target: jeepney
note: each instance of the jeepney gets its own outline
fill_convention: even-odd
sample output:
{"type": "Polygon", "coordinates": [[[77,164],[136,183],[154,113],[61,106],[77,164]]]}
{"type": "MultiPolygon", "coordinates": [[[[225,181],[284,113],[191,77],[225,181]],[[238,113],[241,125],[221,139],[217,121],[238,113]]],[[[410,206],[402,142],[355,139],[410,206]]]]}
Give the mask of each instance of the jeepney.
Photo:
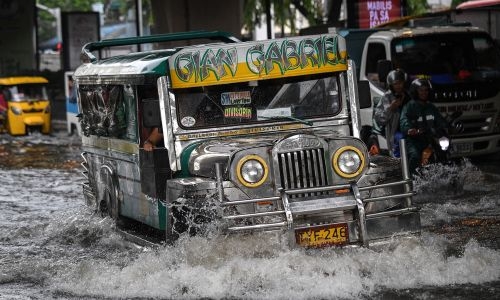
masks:
{"type": "Polygon", "coordinates": [[[268,231],[279,232],[295,245],[310,247],[357,245],[363,246],[395,236],[418,233],[420,229],[419,209],[412,204],[413,189],[402,142],[403,160],[382,156],[369,156],[366,145],[360,139],[360,108],[370,104],[368,83],[357,81],[354,63],[348,57],[344,38],[336,34],[328,34],[259,41],[241,42],[221,32],[191,32],[93,42],[84,46],[83,53],[89,59],[74,72],[81,118],[84,177],[83,191],[87,203],[96,211],[109,216],[119,223],[134,220],[163,232],[167,242],[173,242],[182,234],[201,234],[211,229],[223,234],[268,231]],[[185,41],[191,43],[200,39],[203,44],[141,52],[101,59],[97,59],[92,52],[117,45],[172,41],[185,41]],[[149,153],[143,146],[153,128],[161,128],[164,142],[149,153]],[[218,43],[206,43],[205,39],[220,39],[218,43]]]}
{"type": "Polygon", "coordinates": [[[3,123],[4,128],[10,135],[25,135],[37,131],[45,134],[49,134],[51,130],[51,109],[46,87],[49,82],[46,78],[39,76],[13,76],[9,77],[0,77],[0,97],[3,97],[7,105],[3,123]]]}

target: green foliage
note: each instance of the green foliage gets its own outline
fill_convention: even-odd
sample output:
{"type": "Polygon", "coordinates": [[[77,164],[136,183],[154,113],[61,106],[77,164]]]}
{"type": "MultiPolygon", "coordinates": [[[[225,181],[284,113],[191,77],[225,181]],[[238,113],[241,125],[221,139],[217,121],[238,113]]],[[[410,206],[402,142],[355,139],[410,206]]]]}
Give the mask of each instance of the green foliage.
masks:
{"type": "Polygon", "coordinates": [[[464,2],[470,1],[468,0],[452,0],[451,5],[452,8],[454,8],[460,4],[464,2]]]}
{"type": "Polygon", "coordinates": [[[407,14],[410,16],[418,15],[426,13],[429,7],[428,8],[427,0],[408,0],[406,1],[407,5],[407,14]]]}
{"type": "Polygon", "coordinates": [[[255,25],[263,25],[266,21],[266,2],[268,1],[272,4],[273,12],[272,11],[275,25],[283,28],[285,26],[290,28],[292,33],[296,33],[297,29],[295,25],[297,11],[300,11],[309,22],[310,25],[315,25],[322,22],[324,13],[322,9],[321,1],[313,0],[245,0],[243,16],[244,28],[251,32],[255,25]]]}

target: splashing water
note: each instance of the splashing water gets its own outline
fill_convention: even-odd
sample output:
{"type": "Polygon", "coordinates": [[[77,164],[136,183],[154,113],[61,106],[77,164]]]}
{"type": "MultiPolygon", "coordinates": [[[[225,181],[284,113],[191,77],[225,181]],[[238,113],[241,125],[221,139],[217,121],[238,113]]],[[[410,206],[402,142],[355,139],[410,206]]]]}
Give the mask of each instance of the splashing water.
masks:
{"type": "Polygon", "coordinates": [[[383,299],[389,294],[396,297],[439,299],[444,294],[453,299],[494,298],[500,291],[500,248],[496,244],[486,245],[481,234],[462,235],[463,231],[480,230],[482,222],[499,220],[500,189],[498,175],[484,173],[467,161],[461,166],[439,166],[415,179],[416,202],[422,209],[422,221],[425,227],[421,236],[396,240],[382,246],[370,248],[330,248],[315,250],[289,247],[288,241],[280,234],[274,232],[246,235],[210,235],[206,237],[182,235],[175,244],[156,248],[142,247],[125,240],[115,232],[113,222],[108,218],[102,219],[85,206],[80,186],[81,178],[76,169],[0,169],[0,285],[0,299],[122,299],[126,298],[199,299],[383,299]],[[461,183],[457,187],[450,186],[451,177],[461,183]]]}

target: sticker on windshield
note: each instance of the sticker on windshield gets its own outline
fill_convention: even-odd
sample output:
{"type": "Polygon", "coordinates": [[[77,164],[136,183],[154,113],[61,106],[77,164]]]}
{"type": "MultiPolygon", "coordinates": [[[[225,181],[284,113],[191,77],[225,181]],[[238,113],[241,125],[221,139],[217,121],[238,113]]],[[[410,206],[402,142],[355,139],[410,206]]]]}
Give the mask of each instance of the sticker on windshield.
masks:
{"type": "Polygon", "coordinates": [[[196,122],[195,118],[194,118],[190,116],[186,116],[181,119],[181,122],[182,126],[186,127],[190,127],[194,126],[196,122]]]}
{"type": "Polygon", "coordinates": [[[251,102],[251,96],[250,91],[240,91],[238,92],[231,92],[221,93],[221,104],[225,106],[236,105],[241,105],[250,104],[251,102]]]}
{"type": "Polygon", "coordinates": [[[283,107],[281,108],[276,108],[261,110],[257,110],[257,119],[259,120],[263,120],[273,118],[287,117],[291,117],[292,115],[291,108],[289,107],[283,107]]]}
{"type": "Polygon", "coordinates": [[[252,117],[252,108],[250,107],[230,106],[232,107],[225,107],[224,110],[224,117],[227,118],[247,119],[251,119],[252,117]]]}

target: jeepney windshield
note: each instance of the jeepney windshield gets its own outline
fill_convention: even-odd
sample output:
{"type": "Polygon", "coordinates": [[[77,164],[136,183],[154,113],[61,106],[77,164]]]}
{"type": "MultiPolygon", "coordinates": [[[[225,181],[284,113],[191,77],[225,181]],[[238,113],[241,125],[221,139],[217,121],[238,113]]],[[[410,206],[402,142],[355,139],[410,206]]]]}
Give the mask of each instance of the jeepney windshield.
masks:
{"type": "Polygon", "coordinates": [[[29,101],[48,100],[46,89],[44,85],[36,84],[24,84],[22,85],[10,86],[3,92],[5,93],[4,97],[9,101],[17,102],[24,101],[29,101]]]}
{"type": "Polygon", "coordinates": [[[444,84],[465,81],[481,80],[492,76],[498,78],[500,70],[500,54],[499,50],[488,35],[479,33],[447,33],[439,36],[433,35],[408,37],[395,39],[392,42],[393,61],[395,66],[404,69],[411,78],[423,75],[429,75],[434,83],[444,84]]]}
{"type": "Polygon", "coordinates": [[[192,129],[204,127],[232,126],[240,124],[247,124],[263,122],[270,122],[288,120],[296,122],[303,120],[332,116],[340,112],[340,93],[338,79],[330,74],[325,74],[282,79],[277,79],[211,86],[200,88],[179,89],[174,91],[176,102],[179,125],[185,129],[192,129]]]}

